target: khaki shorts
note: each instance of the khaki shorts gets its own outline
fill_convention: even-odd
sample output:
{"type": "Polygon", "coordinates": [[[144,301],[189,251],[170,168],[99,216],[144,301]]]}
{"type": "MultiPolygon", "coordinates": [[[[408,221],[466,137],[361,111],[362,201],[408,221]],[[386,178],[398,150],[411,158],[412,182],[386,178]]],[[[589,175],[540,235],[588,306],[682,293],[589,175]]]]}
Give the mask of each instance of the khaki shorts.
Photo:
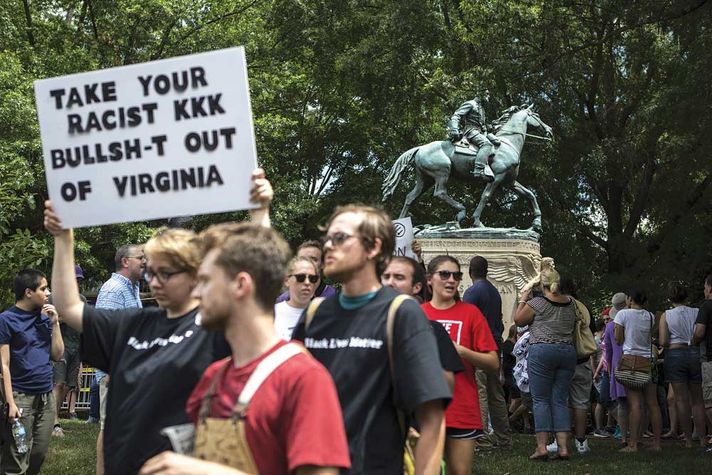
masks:
{"type": "Polygon", "coordinates": [[[702,362],[701,366],[702,372],[702,382],[703,398],[705,402],[705,408],[712,408],[712,361],[709,362],[702,362]]]}
{"type": "Polygon", "coordinates": [[[100,406],[100,429],[103,430],[104,428],[106,416],[106,410],[108,389],[108,385],[107,381],[109,380],[108,375],[101,379],[99,384],[100,406]]]}
{"type": "Polygon", "coordinates": [[[578,364],[576,366],[573,378],[571,382],[569,394],[569,405],[575,409],[589,409],[590,403],[591,390],[593,382],[591,364],[589,359],[586,362],[578,364]]]}

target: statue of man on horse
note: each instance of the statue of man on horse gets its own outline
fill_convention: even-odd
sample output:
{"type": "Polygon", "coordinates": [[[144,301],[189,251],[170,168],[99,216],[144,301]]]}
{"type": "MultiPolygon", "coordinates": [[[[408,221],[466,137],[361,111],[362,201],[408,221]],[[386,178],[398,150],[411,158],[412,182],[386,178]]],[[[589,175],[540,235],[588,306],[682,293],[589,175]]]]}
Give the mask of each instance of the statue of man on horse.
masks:
{"type": "Polygon", "coordinates": [[[447,183],[451,175],[469,182],[482,177],[487,183],[472,217],[474,227],[485,227],[479,218],[493,193],[501,187],[510,186],[514,192],[530,201],[534,215],[531,230],[541,232],[541,213],[534,193],[517,181],[521,153],[527,136],[549,140],[553,129],[543,122],[532,106],[513,106],[504,111],[495,124],[496,135],[488,134],[481,102],[477,99],[464,103],[452,117],[448,126],[451,138],[458,140],[461,133],[470,141],[480,147],[476,153],[466,145],[459,145],[450,140],[437,141],[415,147],[402,154],[396,161],[382,185],[383,202],[392,196],[404,171],[414,165],[417,183],[407,196],[399,217],[405,217],[414,201],[426,190],[435,185],[434,196],[446,202],[458,211],[455,220],[459,226],[466,216],[466,207],[447,193],[447,183]],[[541,130],[544,136],[535,136],[527,133],[527,126],[541,130]],[[465,123],[461,132],[460,123],[463,119],[465,123]],[[487,180],[487,166],[491,175],[487,180]]]}

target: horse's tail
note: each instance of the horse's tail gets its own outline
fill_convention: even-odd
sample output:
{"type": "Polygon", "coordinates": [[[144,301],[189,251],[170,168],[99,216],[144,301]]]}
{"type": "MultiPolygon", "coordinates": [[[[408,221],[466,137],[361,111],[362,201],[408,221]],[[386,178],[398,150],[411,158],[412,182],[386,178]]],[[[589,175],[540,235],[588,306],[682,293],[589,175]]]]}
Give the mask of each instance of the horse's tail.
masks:
{"type": "Polygon", "coordinates": [[[392,196],[400,181],[401,176],[404,170],[413,163],[414,157],[420,147],[414,147],[404,153],[397,159],[383,183],[382,188],[382,201],[385,201],[392,196]]]}

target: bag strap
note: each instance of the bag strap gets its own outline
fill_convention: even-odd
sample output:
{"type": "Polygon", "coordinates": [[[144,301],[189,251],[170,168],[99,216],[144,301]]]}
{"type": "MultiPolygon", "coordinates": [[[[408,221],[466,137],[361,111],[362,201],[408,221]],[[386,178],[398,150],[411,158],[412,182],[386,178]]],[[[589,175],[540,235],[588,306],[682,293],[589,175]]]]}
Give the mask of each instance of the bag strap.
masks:
{"type": "Polygon", "coordinates": [[[394,298],[389,307],[386,323],[386,339],[390,373],[393,390],[393,404],[397,414],[401,436],[404,436],[407,430],[405,419],[405,414],[398,408],[396,398],[396,389],[395,366],[393,347],[393,339],[396,313],[398,309],[403,302],[409,299],[414,299],[410,296],[405,294],[400,294],[394,298]]]}
{"type": "Polygon", "coordinates": [[[320,305],[325,299],[324,297],[314,297],[308,306],[305,319],[305,331],[309,327],[315,315],[317,310],[320,305]]]}
{"type": "Polygon", "coordinates": [[[245,413],[250,402],[255,393],[268,377],[280,366],[293,357],[301,353],[306,353],[306,350],[300,345],[293,343],[287,343],[270,354],[261,361],[250,375],[243,389],[237,399],[233,412],[233,417],[244,417],[245,413]]]}

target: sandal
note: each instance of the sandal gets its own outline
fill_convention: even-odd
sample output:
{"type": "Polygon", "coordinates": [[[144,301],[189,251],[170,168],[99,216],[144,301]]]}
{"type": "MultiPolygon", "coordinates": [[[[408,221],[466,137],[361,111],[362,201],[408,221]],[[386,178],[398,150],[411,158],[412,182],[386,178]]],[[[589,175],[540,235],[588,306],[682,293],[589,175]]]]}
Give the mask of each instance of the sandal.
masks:
{"type": "Polygon", "coordinates": [[[541,454],[537,454],[535,451],[535,453],[529,456],[529,460],[534,461],[540,461],[544,462],[548,461],[549,457],[548,458],[548,453],[541,454]]]}

